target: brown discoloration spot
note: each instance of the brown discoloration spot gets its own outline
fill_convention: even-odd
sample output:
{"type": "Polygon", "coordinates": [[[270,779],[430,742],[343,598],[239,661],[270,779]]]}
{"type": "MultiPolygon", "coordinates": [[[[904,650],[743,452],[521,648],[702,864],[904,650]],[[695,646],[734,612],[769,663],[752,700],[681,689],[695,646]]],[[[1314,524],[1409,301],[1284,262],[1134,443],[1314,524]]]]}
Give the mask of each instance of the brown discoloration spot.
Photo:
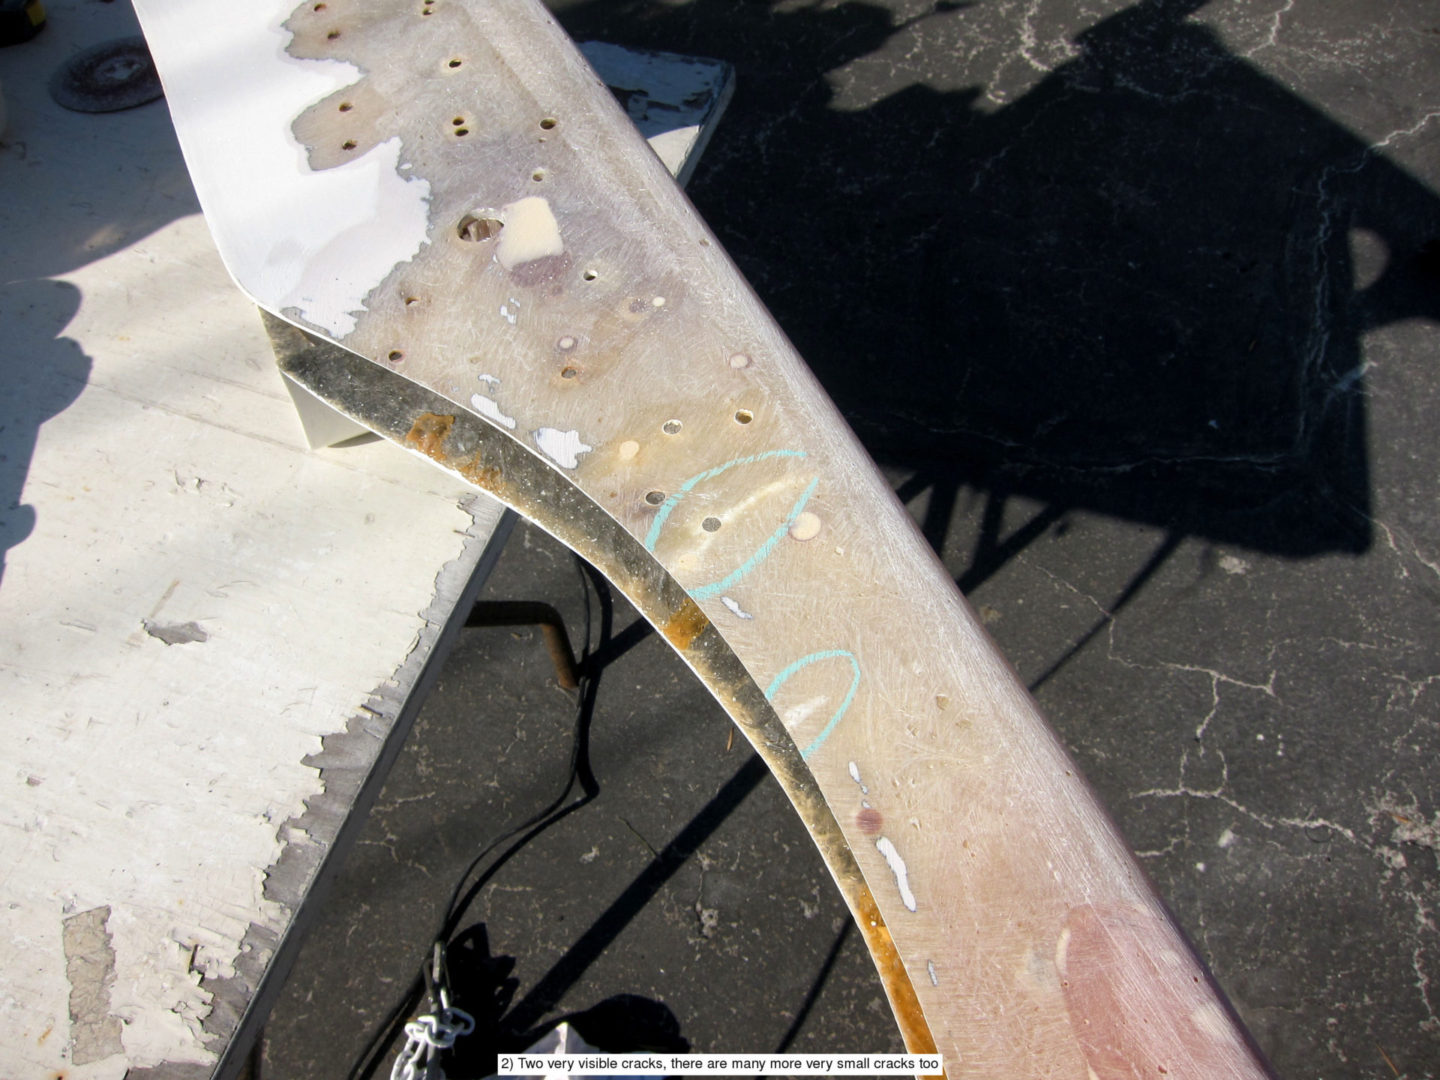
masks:
{"type": "Polygon", "coordinates": [[[949,703],[949,697],[943,694],[937,694],[935,698],[935,702],[938,708],[942,711],[947,710],[949,703]]]}
{"type": "Polygon", "coordinates": [[[869,889],[862,885],[853,898],[855,917],[868,946],[881,978],[909,1053],[916,1054],[930,1054],[936,1051],[935,1041],[926,1021],[912,983],[902,963],[890,933],[869,889]]]}
{"type": "Polygon", "coordinates": [[[710,626],[710,622],[694,601],[687,597],[681,606],[666,622],[662,628],[662,633],[674,648],[681,651],[686,649],[710,626]]]}
{"type": "Polygon", "coordinates": [[[871,807],[864,807],[856,815],[856,823],[858,828],[868,835],[877,835],[883,828],[883,814],[871,807]]]}
{"type": "Polygon", "coordinates": [[[436,461],[443,461],[445,457],[443,446],[456,421],[455,415],[441,415],[427,412],[417,417],[405,439],[406,443],[436,461]]]}
{"type": "Polygon", "coordinates": [[[510,272],[511,279],[521,286],[533,287],[548,283],[560,282],[567,276],[574,263],[567,252],[557,255],[546,256],[517,265],[510,272]]]}

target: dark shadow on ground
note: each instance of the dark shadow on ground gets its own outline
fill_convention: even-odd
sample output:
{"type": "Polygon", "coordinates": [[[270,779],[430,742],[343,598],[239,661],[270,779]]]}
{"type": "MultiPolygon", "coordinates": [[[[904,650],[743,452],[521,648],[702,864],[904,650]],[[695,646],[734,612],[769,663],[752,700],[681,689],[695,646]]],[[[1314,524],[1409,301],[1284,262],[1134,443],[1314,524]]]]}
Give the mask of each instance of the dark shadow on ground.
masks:
{"type": "Polygon", "coordinates": [[[199,206],[180,151],[168,109],[163,100],[112,113],[67,112],[44,89],[52,74],[82,49],[141,32],[131,4],[105,2],[87,5],[85,11],[52,11],[46,29],[32,40],[4,49],[8,122],[0,137],[0,184],[19,186],[33,183],[36,165],[61,154],[73,154],[76,167],[64,210],[43,223],[43,233],[28,227],[11,233],[5,208],[0,207],[0,230],[9,242],[0,258],[0,281],[59,276],[103,258],[150,235],[179,218],[200,212],[199,206]],[[66,132],[67,149],[62,151],[49,135],[57,130],[66,132]]]}
{"type": "MultiPolygon", "coordinates": [[[[737,65],[738,91],[690,194],[878,460],[909,470],[908,496],[930,490],[927,533],[938,548],[961,490],[985,492],[997,527],[1006,499],[1024,495],[1047,506],[1026,531],[1037,536],[1073,509],[1094,510],[1166,529],[1167,548],[1192,535],[1290,557],[1366,550],[1370,537],[1362,333],[1401,318],[1440,318],[1431,240],[1440,234],[1440,204],[1434,194],[1323,114],[1232,53],[1210,29],[1185,20],[1203,0],[1144,0],[1081,33],[1076,55],[1020,97],[991,112],[980,107],[982,86],[944,93],[916,84],[855,112],[837,109],[825,75],[880,49],[902,26],[886,9],[861,1],[835,5],[700,0],[677,6],[631,0],[593,0],[561,11],[572,35],[720,57],[737,65]]],[[[975,586],[1028,542],[994,534],[962,584],[975,586]]],[[[920,17],[963,19],[974,4],[945,4],[920,17]]]]}
{"type": "MultiPolygon", "coordinates": [[[[77,400],[91,372],[91,358],[62,333],[80,307],[80,291],[64,281],[24,281],[0,286],[0,312],[5,312],[4,343],[0,350],[0,380],[5,388],[0,398],[0,587],[3,587],[6,553],[30,536],[37,522],[35,508],[20,501],[42,424],[77,400]]],[[[84,478],[73,477],[77,484],[84,478]]]]}

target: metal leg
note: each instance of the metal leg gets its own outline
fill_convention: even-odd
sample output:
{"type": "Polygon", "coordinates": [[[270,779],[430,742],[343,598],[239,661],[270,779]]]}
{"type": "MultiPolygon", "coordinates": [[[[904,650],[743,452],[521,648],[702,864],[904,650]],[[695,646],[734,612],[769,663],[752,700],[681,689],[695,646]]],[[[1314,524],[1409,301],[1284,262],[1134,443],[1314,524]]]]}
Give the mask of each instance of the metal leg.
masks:
{"type": "Polygon", "coordinates": [[[542,630],[547,648],[554,666],[557,681],[562,688],[572,690],[578,688],[578,671],[572,647],[561,616],[553,606],[538,602],[516,601],[486,601],[475,604],[465,623],[466,628],[508,626],[539,626],[542,630]]]}

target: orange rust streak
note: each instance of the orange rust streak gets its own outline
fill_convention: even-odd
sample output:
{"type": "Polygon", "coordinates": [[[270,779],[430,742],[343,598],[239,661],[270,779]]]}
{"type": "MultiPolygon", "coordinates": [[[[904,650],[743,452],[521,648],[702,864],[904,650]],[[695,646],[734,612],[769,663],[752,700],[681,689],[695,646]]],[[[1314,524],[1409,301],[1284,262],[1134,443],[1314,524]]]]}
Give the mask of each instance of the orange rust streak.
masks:
{"type": "Polygon", "coordinates": [[[912,1054],[932,1054],[936,1052],[936,1044],[909,976],[904,967],[890,933],[869,889],[862,885],[852,898],[857,921],[885,987],[908,1051],[912,1054]]]}
{"type": "Polygon", "coordinates": [[[473,485],[496,494],[503,494],[503,471],[497,466],[483,464],[477,459],[459,466],[460,475],[473,485]]]}
{"type": "Polygon", "coordinates": [[[679,609],[667,620],[661,629],[664,636],[676,650],[684,651],[709,627],[710,622],[694,601],[686,597],[679,609]]]}
{"type": "Polygon", "coordinates": [[[443,445],[455,423],[456,417],[452,415],[442,415],[426,412],[417,417],[405,439],[406,443],[432,459],[442,462],[445,458],[443,445]]]}

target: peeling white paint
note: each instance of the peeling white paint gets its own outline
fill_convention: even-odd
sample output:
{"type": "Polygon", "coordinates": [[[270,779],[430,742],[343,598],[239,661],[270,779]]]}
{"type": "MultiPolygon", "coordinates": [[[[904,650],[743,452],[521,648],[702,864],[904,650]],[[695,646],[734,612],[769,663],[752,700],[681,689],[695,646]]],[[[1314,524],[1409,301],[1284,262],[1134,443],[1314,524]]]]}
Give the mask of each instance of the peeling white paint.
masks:
{"type": "Polygon", "coordinates": [[[721,601],[724,606],[739,618],[746,620],[751,620],[755,617],[742,609],[738,602],[728,596],[721,596],[721,601]]]}
{"type": "Polygon", "coordinates": [[[927,972],[932,986],[938,986],[938,978],[934,962],[927,959],[927,972]]]}
{"type": "Polygon", "coordinates": [[[579,454],[591,451],[594,448],[582,442],[576,430],[565,431],[546,427],[535,431],[532,436],[540,450],[564,468],[573,469],[577,467],[579,454]]]}
{"type": "Polygon", "coordinates": [[[495,399],[477,393],[471,396],[471,406],[475,412],[513,431],[517,426],[517,420],[503,413],[495,399]]]}
{"type": "Polygon", "coordinates": [[[559,224],[546,198],[538,196],[531,196],[503,206],[501,216],[504,226],[496,245],[495,258],[507,271],[522,265],[542,258],[560,255],[565,251],[559,224]]]}
{"type": "Polygon", "coordinates": [[[506,303],[500,305],[499,310],[499,314],[512,326],[517,325],[520,306],[519,300],[511,296],[506,303]]]}
{"type": "Polygon", "coordinates": [[[917,902],[908,882],[908,870],[894,843],[887,837],[882,836],[874,844],[885,859],[896,880],[897,887],[904,905],[912,913],[917,910],[917,902]]]}
{"type": "Polygon", "coordinates": [[[478,379],[485,384],[496,387],[500,386],[501,380],[493,374],[485,373],[479,375],[478,379]]]}
{"type": "Polygon", "coordinates": [[[167,98],[201,204],[229,273],[260,303],[275,310],[295,309],[305,321],[339,338],[353,331],[367,295],[399,265],[414,257],[427,240],[430,187],[427,181],[400,176],[401,139],[395,136],[342,166],[313,172],[287,124],[274,122],[276,117],[295,117],[327,96],[360,80],[362,72],[352,64],[328,60],[300,60],[285,53],[292,36],[281,26],[290,11],[265,4],[235,4],[220,21],[207,4],[136,4],[147,38],[156,54],[205,56],[205,80],[236,89],[234,93],[206,95],[171,93],[167,98]]]}

